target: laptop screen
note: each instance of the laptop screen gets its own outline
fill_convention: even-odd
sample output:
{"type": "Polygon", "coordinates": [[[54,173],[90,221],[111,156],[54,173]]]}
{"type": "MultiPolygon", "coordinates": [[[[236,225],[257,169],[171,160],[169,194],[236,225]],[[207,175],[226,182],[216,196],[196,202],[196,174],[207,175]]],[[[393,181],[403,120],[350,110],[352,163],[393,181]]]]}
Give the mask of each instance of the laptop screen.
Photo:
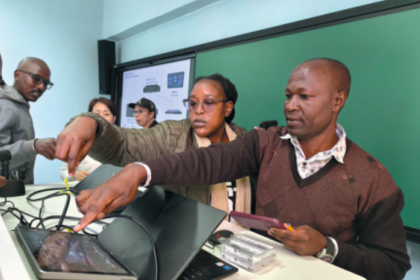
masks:
{"type": "Polygon", "coordinates": [[[78,194],[83,190],[90,189],[94,188],[104,183],[111,178],[120,171],[123,167],[120,167],[108,164],[103,164],[96,169],[84,179],[77,184],[73,187],[72,186],[71,190],[73,193],[78,194]]]}
{"type": "Polygon", "coordinates": [[[22,227],[18,227],[17,229],[36,263],[43,271],[50,272],[63,272],[78,273],[132,276],[133,274],[120,263],[111,255],[101,248],[95,239],[86,235],[82,235],[69,233],[22,227]]]}
{"type": "MultiPolygon", "coordinates": [[[[199,251],[209,237],[226,216],[225,212],[219,210],[156,186],[150,186],[145,194],[137,199],[124,210],[123,214],[131,216],[140,221],[149,231],[153,237],[155,243],[159,265],[160,280],[176,279],[199,251]]],[[[117,218],[98,236],[98,240],[102,247],[112,253],[138,275],[140,279],[154,279],[154,273],[155,265],[150,241],[144,230],[137,224],[127,219],[117,218]]]]}

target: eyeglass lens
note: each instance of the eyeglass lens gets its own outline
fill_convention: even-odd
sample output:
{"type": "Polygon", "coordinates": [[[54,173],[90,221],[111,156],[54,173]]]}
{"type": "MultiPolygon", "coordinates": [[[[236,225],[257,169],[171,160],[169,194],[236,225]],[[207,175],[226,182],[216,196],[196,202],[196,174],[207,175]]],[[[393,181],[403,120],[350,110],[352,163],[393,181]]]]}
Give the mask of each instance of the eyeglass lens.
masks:
{"type": "Polygon", "coordinates": [[[52,88],[53,84],[49,81],[45,79],[41,76],[31,73],[30,74],[34,83],[38,85],[42,83],[43,83],[45,88],[49,90],[50,89],[52,88]]]}
{"type": "Polygon", "coordinates": [[[194,100],[188,99],[189,100],[185,100],[184,104],[186,108],[189,112],[195,112],[198,108],[200,104],[205,112],[212,112],[214,109],[216,104],[216,100],[210,99],[208,99],[198,102],[194,100]]]}

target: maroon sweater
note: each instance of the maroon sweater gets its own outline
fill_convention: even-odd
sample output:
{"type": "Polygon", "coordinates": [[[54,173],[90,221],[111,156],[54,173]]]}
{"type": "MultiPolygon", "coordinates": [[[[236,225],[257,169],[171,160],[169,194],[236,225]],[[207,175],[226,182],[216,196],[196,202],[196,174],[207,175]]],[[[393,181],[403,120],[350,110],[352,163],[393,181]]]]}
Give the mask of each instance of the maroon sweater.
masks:
{"type": "Polygon", "coordinates": [[[295,152],[290,140],[283,140],[278,136],[286,134],[285,127],[278,127],[276,131],[253,131],[229,144],[221,143],[209,147],[146,161],[152,172],[152,184],[180,184],[184,185],[211,184],[229,181],[249,175],[259,175],[256,191],[256,214],[273,217],[296,226],[309,225],[325,235],[334,237],[337,241],[340,250],[333,264],[370,279],[402,279],[410,267],[409,258],[406,251],[406,238],[400,214],[404,204],[402,192],[395,184],[391,176],[381,163],[351,141],[347,139],[347,149],[343,165],[333,159],[319,171],[306,179],[301,179],[297,170],[295,152]]]}

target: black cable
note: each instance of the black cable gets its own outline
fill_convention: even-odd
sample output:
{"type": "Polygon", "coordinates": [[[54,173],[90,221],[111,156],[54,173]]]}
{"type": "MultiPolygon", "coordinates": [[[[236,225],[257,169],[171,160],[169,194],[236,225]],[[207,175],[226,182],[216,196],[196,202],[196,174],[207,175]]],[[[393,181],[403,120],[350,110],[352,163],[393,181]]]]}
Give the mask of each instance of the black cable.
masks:
{"type": "Polygon", "coordinates": [[[1,215],[3,216],[7,214],[8,213],[12,214],[14,216],[19,220],[20,220],[20,217],[19,217],[11,211],[10,212],[8,208],[8,210],[0,209],[2,211],[3,211],[5,212],[1,215]]]}
{"type": "Polygon", "coordinates": [[[4,200],[1,204],[0,202],[0,206],[6,206],[7,202],[8,203],[12,204],[13,207],[8,207],[5,211],[4,209],[0,209],[1,210],[6,212],[1,216],[3,216],[8,212],[8,208],[12,208],[15,209],[15,206],[13,202],[11,201],[6,200],[6,196],[5,198],[5,202],[4,200]]]}
{"type": "MultiPolygon", "coordinates": [[[[9,207],[5,210],[6,209],[0,209],[0,211],[3,211],[2,216],[7,215],[5,214],[10,213],[12,214],[17,218],[20,220],[22,219],[12,212],[15,211],[19,212],[20,215],[26,215],[34,219],[38,219],[37,217],[23,211],[17,208],[13,207],[9,207]]],[[[10,201],[6,201],[12,204],[14,207],[14,204],[10,201]]]]}
{"type": "Polygon", "coordinates": [[[39,219],[43,229],[45,229],[45,226],[42,219],[42,211],[44,207],[44,204],[45,200],[42,200],[41,209],[40,207],[39,214],[39,219]]]}
{"type": "MultiPolygon", "coordinates": [[[[68,209],[68,208],[70,201],[71,195],[66,193],[63,194],[67,196],[67,198],[66,203],[64,208],[60,219],[59,222],[56,227],[58,231],[59,230],[60,230],[65,216],[68,209]]],[[[42,219],[41,222],[42,224],[42,219]]]]}
{"type": "Polygon", "coordinates": [[[7,214],[8,213],[12,214],[14,216],[19,220],[21,225],[26,226],[29,224],[25,218],[23,212],[15,208],[10,207],[6,209],[8,210],[0,209],[1,210],[5,212],[1,215],[3,216],[7,214]],[[17,211],[20,215],[20,217],[16,215],[13,211],[17,211]]]}
{"type": "MultiPolygon", "coordinates": [[[[61,230],[62,224],[68,208],[70,201],[71,195],[67,193],[61,192],[56,192],[43,197],[37,198],[31,198],[34,196],[40,193],[48,191],[53,191],[60,190],[58,191],[67,190],[66,188],[49,188],[51,189],[46,189],[40,190],[30,194],[26,199],[31,202],[42,201],[42,204],[39,213],[39,218],[38,216],[39,221],[40,221],[36,227],[37,228],[38,228],[40,224],[45,230],[45,226],[43,223],[44,219],[42,217],[42,211],[44,207],[44,202],[45,200],[50,198],[55,197],[66,195],[67,199],[61,216],[56,228],[58,231],[61,230]]],[[[31,225],[33,221],[31,221],[30,225],[31,225]]]]}
{"type": "Polygon", "coordinates": [[[19,212],[28,216],[32,218],[38,218],[36,216],[32,215],[21,210],[19,208],[13,207],[14,210],[19,211],[19,212]]]}
{"type": "MultiPolygon", "coordinates": [[[[62,217],[58,215],[54,215],[52,216],[48,216],[42,219],[43,221],[44,222],[48,220],[55,219],[59,219],[62,217]]],[[[80,221],[80,217],[67,216],[63,219],[66,220],[80,221]]],[[[105,226],[110,224],[107,223],[102,221],[96,221],[93,223],[104,224],[105,226]]],[[[30,222],[29,227],[32,227],[32,223],[37,220],[39,220],[39,218],[35,218],[37,219],[34,219],[30,222]]],[[[38,225],[34,227],[37,228],[38,228],[40,224],[39,222],[38,225]]]]}
{"type": "Polygon", "coordinates": [[[89,229],[87,228],[86,228],[82,230],[84,234],[89,236],[97,238],[98,234],[93,234],[86,231],[86,229],[89,229]]]}
{"type": "Polygon", "coordinates": [[[0,206],[5,206],[7,203],[11,203],[13,206],[14,208],[14,203],[12,201],[8,201],[6,196],[5,198],[4,196],[4,201],[0,203],[0,206]]]}
{"type": "Polygon", "coordinates": [[[26,198],[27,200],[32,202],[37,201],[44,199],[45,199],[49,196],[41,198],[37,199],[32,199],[33,196],[39,193],[45,192],[48,191],[57,191],[68,190],[65,188],[51,188],[49,189],[45,189],[37,191],[32,193],[26,198]]]}
{"type": "Polygon", "coordinates": [[[154,241],[152,236],[145,226],[139,221],[136,219],[130,216],[121,214],[110,214],[105,217],[106,218],[113,218],[111,217],[120,218],[125,218],[130,220],[136,223],[142,227],[147,234],[151,242],[152,248],[153,253],[155,261],[155,280],[158,280],[158,265],[157,252],[156,250],[154,241]]]}
{"type": "MultiPolygon", "coordinates": [[[[43,222],[42,215],[42,211],[44,208],[44,204],[45,200],[54,197],[56,197],[64,195],[69,195],[65,193],[56,192],[40,198],[34,199],[32,199],[33,196],[40,193],[47,191],[62,190],[64,190],[64,188],[51,188],[53,189],[40,190],[35,192],[31,194],[27,197],[27,201],[31,202],[40,201],[42,202],[39,212],[38,218],[40,222],[37,226],[41,225],[44,230],[45,228],[45,226],[43,222]]],[[[31,221],[30,226],[32,223],[35,219],[31,221]]],[[[65,212],[67,212],[67,209],[65,209],[65,212]]],[[[62,214],[65,215],[65,214],[66,213],[62,214]]]]}
{"type": "MultiPolygon", "coordinates": [[[[80,221],[81,218],[79,217],[70,216],[66,216],[65,219],[65,220],[69,220],[80,221]]],[[[60,218],[62,216],[56,215],[52,215],[54,216],[49,216],[43,219],[45,222],[45,220],[56,219],[60,218]]],[[[109,225],[109,223],[101,221],[95,221],[92,223],[96,223],[105,225],[109,225]]]]}
{"type": "MultiPolygon", "coordinates": [[[[80,218],[70,216],[66,217],[66,213],[70,202],[71,195],[67,193],[55,192],[46,196],[38,198],[31,198],[40,193],[50,191],[57,191],[68,190],[65,188],[51,188],[37,191],[31,194],[25,199],[30,202],[42,201],[41,207],[39,211],[38,217],[32,215],[16,208],[12,201],[8,201],[5,196],[5,201],[0,203],[0,206],[4,206],[8,203],[12,203],[13,207],[10,207],[6,210],[0,208],[0,211],[3,211],[2,216],[8,213],[12,214],[15,217],[20,220],[20,224],[25,226],[32,227],[32,224],[39,219],[39,223],[34,227],[37,228],[41,225],[44,230],[45,228],[44,221],[52,219],[60,219],[56,227],[56,230],[61,230],[61,228],[67,228],[72,229],[72,227],[66,226],[62,224],[65,219],[70,220],[75,220],[79,222],[80,218]],[[61,195],[66,195],[67,197],[66,203],[61,216],[50,216],[42,219],[42,212],[45,206],[45,200],[54,197],[63,196],[61,195]],[[26,215],[32,218],[31,222],[27,222],[24,215],[26,215]],[[13,211],[17,211],[20,215],[20,217],[13,212],[13,211]]],[[[88,231],[82,230],[85,234],[90,236],[97,237],[97,234],[93,234],[86,232],[88,231]]],[[[98,221],[95,222],[102,224],[106,227],[109,223],[98,221]]]]}
{"type": "MultiPolygon", "coordinates": [[[[66,188],[53,188],[49,189],[46,189],[37,191],[31,194],[27,197],[27,200],[32,202],[35,201],[42,201],[42,205],[39,213],[39,217],[34,216],[19,209],[15,207],[15,205],[12,201],[8,200],[7,201],[7,197],[4,197],[4,201],[0,203],[0,206],[4,206],[8,203],[9,203],[13,206],[6,209],[8,210],[0,209],[3,213],[2,212],[2,216],[6,215],[8,213],[12,214],[15,217],[20,220],[20,223],[25,226],[31,226],[34,221],[36,220],[40,220],[40,224],[45,228],[42,217],[41,216],[44,205],[45,198],[46,199],[47,199],[58,196],[65,195],[67,194],[65,194],[57,192],[54,193],[41,198],[36,199],[32,199],[33,196],[40,193],[47,191],[66,190],[66,188]],[[30,223],[25,219],[24,215],[26,215],[32,218],[33,218],[31,222],[30,223]],[[20,216],[16,215],[14,211],[18,212],[20,216]]],[[[62,216],[66,214],[64,212],[64,214],[62,216]]],[[[1,192],[1,187],[0,190],[1,192]]]]}

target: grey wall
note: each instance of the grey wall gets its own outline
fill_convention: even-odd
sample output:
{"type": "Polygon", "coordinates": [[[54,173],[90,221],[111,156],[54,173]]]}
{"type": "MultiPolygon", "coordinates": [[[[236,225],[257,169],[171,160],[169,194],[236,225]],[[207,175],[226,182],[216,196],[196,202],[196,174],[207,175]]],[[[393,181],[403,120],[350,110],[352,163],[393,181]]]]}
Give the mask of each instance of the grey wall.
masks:
{"type": "Polygon", "coordinates": [[[347,9],[380,1],[381,0],[278,0],[200,0],[145,0],[141,1],[133,0],[120,1],[116,0],[105,0],[104,15],[104,37],[113,39],[118,42],[119,49],[117,61],[125,62],[189,47],[280,25],[347,9]],[[144,16],[149,13],[156,16],[152,19],[144,16]],[[107,20],[112,18],[112,22],[107,20]]]}

